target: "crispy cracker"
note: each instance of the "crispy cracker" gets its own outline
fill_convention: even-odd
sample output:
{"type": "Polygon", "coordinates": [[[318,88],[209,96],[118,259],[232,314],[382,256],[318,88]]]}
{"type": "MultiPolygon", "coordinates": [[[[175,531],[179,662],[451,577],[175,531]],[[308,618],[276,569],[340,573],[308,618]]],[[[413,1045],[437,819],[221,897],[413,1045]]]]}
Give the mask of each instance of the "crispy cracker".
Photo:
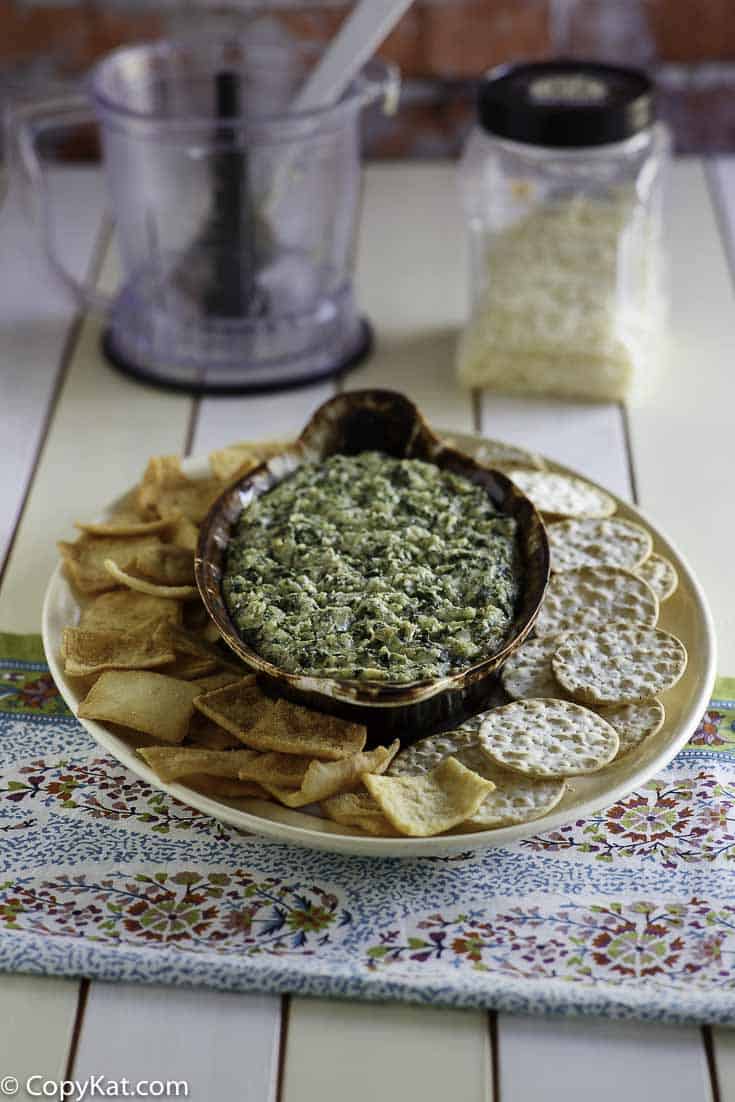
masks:
{"type": "Polygon", "coordinates": [[[230,653],[222,649],[219,645],[209,642],[196,632],[178,625],[171,625],[167,630],[168,640],[175,651],[180,654],[185,654],[213,661],[221,668],[231,673],[236,677],[241,677],[245,675],[245,669],[242,663],[230,653]]]}
{"type": "Polygon", "coordinates": [[[620,745],[616,760],[627,754],[660,729],[665,721],[665,711],[660,701],[652,699],[635,703],[600,706],[596,708],[598,714],[613,726],[618,733],[620,745]]]}
{"type": "Polygon", "coordinates": [[[223,671],[202,677],[196,679],[196,683],[200,688],[202,696],[206,694],[233,684],[238,681],[242,680],[242,673],[236,673],[227,671],[223,671]]]}
{"type": "Polygon", "coordinates": [[[102,630],[92,631],[82,628],[64,628],[62,645],[64,660],[64,672],[70,676],[81,677],[112,669],[148,669],[164,666],[173,660],[174,653],[166,644],[159,630],[149,633],[130,634],[119,631],[102,630]]]}
{"type": "Polygon", "coordinates": [[[289,445],[289,441],[275,439],[256,442],[240,442],[223,447],[209,453],[209,463],[215,477],[221,481],[229,482],[243,477],[251,470],[266,460],[281,453],[289,445]]]}
{"type": "Polygon", "coordinates": [[[420,775],[429,772],[449,756],[453,757],[467,768],[493,782],[495,786],[466,825],[475,829],[485,829],[518,823],[541,817],[554,807],[564,795],[565,783],[559,780],[537,780],[504,770],[489,760],[479,747],[479,723],[475,726],[468,725],[458,730],[427,736],[399,753],[388,770],[388,775],[397,776],[420,775]]]}
{"type": "Polygon", "coordinates": [[[136,576],[158,584],[169,586],[187,585],[194,586],[194,556],[189,550],[172,544],[160,544],[136,555],[128,567],[128,571],[136,576]]]}
{"type": "Polygon", "coordinates": [[[114,580],[114,584],[124,585],[134,591],[167,599],[180,600],[185,600],[198,597],[198,591],[195,586],[183,585],[160,585],[138,577],[122,569],[111,559],[105,559],[103,564],[106,572],[114,580]]]}
{"type": "Polygon", "coordinates": [[[256,783],[232,778],[215,777],[204,774],[187,775],[178,782],[201,794],[224,799],[257,798],[269,800],[269,794],[256,783]]]}
{"type": "Polygon", "coordinates": [[[161,543],[157,535],[134,537],[100,537],[84,534],[72,543],[61,541],[56,544],[61,554],[66,574],[81,593],[94,594],[114,589],[119,584],[110,574],[105,565],[108,560],[118,566],[125,566],[134,559],[136,555],[161,543]]]}
{"type": "Polygon", "coordinates": [[[201,713],[195,710],[190,721],[186,737],[186,743],[205,748],[215,750],[238,749],[242,748],[242,744],[236,736],[216,724],[210,719],[201,713]]]}
{"type": "Polygon", "coordinates": [[[217,724],[244,741],[264,711],[272,709],[274,703],[259,690],[254,674],[217,689],[198,695],[195,700],[195,708],[217,724]]]}
{"type": "Polygon", "coordinates": [[[198,656],[185,654],[176,654],[172,664],[162,671],[171,676],[190,681],[200,681],[204,678],[215,673],[218,664],[215,660],[198,656]]]}
{"type": "Polygon", "coordinates": [[[275,787],[299,789],[312,759],[305,756],[285,753],[253,751],[254,756],[245,764],[239,775],[241,779],[255,780],[264,785],[271,785],[275,787]]]}
{"type": "Polygon", "coordinates": [[[339,760],[325,761],[314,760],[309,764],[298,792],[262,782],[267,791],[286,806],[296,808],[319,802],[337,794],[351,791],[369,776],[380,774],[385,771],[399,748],[400,743],[396,739],[390,747],[378,747],[373,750],[359,752],[339,760]]]}
{"type": "Polygon", "coordinates": [[[138,489],[137,506],[143,515],[150,516],[167,517],[177,512],[196,524],[201,523],[222,488],[218,479],[190,479],[182,472],[179,456],[157,456],[150,459],[138,489]]]}
{"type": "Polygon", "coordinates": [[[577,704],[556,699],[518,700],[490,713],[480,728],[479,744],[492,761],[506,769],[539,778],[558,778],[595,772],[614,758],[619,748],[618,735],[612,726],[592,711],[577,704]]]}
{"type": "Polygon", "coordinates": [[[107,537],[126,537],[168,533],[172,526],[172,520],[164,518],[158,518],[150,520],[144,520],[135,512],[121,512],[114,514],[104,521],[91,523],[78,521],[74,523],[76,527],[89,535],[107,537]]]}
{"type": "Polygon", "coordinates": [[[480,723],[476,725],[459,727],[453,730],[424,737],[404,748],[398,753],[389,768],[388,774],[392,776],[416,776],[430,772],[439,764],[449,756],[456,756],[461,750],[477,745],[478,732],[480,723]]]}
{"type": "Polygon", "coordinates": [[[678,586],[678,574],[673,564],[663,556],[653,553],[641,564],[636,568],[635,573],[651,587],[660,602],[666,601],[676,590],[678,586]]]}
{"type": "Polygon", "coordinates": [[[399,833],[385,817],[373,797],[368,792],[352,792],[329,797],[321,802],[320,808],[329,819],[342,825],[357,827],[370,835],[381,837],[399,837],[399,833]]]}
{"type": "Polygon", "coordinates": [[[320,713],[280,698],[263,710],[257,723],[241,736],[246,744],[255,748],[302,755],[325,760],[337,760],[349,757],[363,749],[366,739],[366,727],[330,715],[320,713]]]}
{"type": "Polygon", "coordinates": [[[90,631],[115,630],[124,632],[153,631],[164,621],[179,623],[182,613],[182,605],[174,601],[137,593],[127,589],[117,589],[99,595],[83,608],[80,615],[79,626],[90,631]]]}
{"type": "Polygon", "coordinates": [[[686,670],[687,653],[683,643],[676,637],[664,631],[634,625],[613,627],[599,632],[585,631],[571,632],[564,636],[551,661],[558,681],[575,699],[591,704],[624,704],[649,699],[673,687],[686,670]]]}
{"type": "Polygon", "coordinates": [[[512,699],[561,697],[565,695],[555,678],[551,664],[551,659],[556,649],[558,635],[536,636],[527,641],[508,658],[501,671],[501,681],[506,692],[512,699]]]}
{"type": "Polygon", "coordinates": [[[253,754],[257,753],[240,748],[235,750],[217,750],[194,747],[172,746],[139,747],[138,753],[163,781],[169,782],[192,773],[234,779],[239,779],[239,772],[253,754]]]}
{"type": "Polygon", "coordinates": [[[583,567],[551,575],[544,599],[535,627],[538,636],[558,635],[567,630],[584,628],[597,629],[617,623],[640,624],[651,627],[657,623],[659,609],[658,600],[649,585],[632,573],[613,567],[583,567]]]}
{"type": "Polygon", "coordinates": [[[531,501],[540,512],[553,517],[582,518],[601,518],[611,516],[616,510],[616,502],[611,496],[582,479],[558,473],[516,467],[508,470],[508,476],[531,501]]]}
{"type": "MultiPolygon", "coordinates": [[[[546,464],[541,456],[520,446],[489,438],[485,438],[481,443],[474,445],[469,453],[476,462],[484,466],[504,471],[509,469],[528,468],[539,470],[546,470],[546,464]]],[[[446,444],[461,451],[466,451],[465,447],[457,442],[451,437],[444,437],[446,444]]]]}
{"type": "Polygon", "coordinates": [[[198,691],[191,683],[148,671],[115,671],[104,671],[79,706],[78,713],[79,717],[116,723],[153,736],[164,742],[175,743],[182,742],[187,732],[193,708],[193,700],[198,691]]]}
{"type": "Polygon", "coordinates": [[[651,553],[653,540],[650,533],[640,525],[619,517],[611,517],[602,519],[569,519],[547,525],[547,532],[551,555],[551,566],[553,571],[563,571],[584,567],[611,566],[636,572],[638,568],[651,553]]]}
{"type": "Polygon", "coordinates": [[[195,552],[197,547],[199,534],[199,529],[197,525],[187,517],[179,514],[171,524],[169,531],[169,539],[171,543],[177,546],[195,552]]]}
{"type": "Polygon", "coordinates": [[[399,833],[413,837],[424,837],[436,835],[464,822],[475,813],[493,788],[493,784],[467,768],[453,757],[448,757],[429,773],[416,776],[383,776],[365,775],[364,780],[365,787],[375,800],[384,816],[399,833]]]}
{"type": "Polygon", "coordinates": [[[456,755],[456,760],[482,777],[492,782],[495,787],[465,824],[476,829],[492,829],[539,819],[555,807],[561,800],[566,790],[566,782],[560,779],[537,779],[509,771],[492,762],[481,748],[478,741],[474,746],[462,749],[456,755]]]}

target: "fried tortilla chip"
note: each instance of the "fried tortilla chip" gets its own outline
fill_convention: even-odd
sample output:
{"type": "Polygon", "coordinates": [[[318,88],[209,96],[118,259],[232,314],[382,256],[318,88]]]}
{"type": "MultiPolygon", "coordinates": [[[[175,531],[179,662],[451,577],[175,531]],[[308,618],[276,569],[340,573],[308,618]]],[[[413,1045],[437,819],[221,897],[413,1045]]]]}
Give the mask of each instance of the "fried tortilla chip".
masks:
{"type": "Polygon", "coordinates": [[[349,757],[362,750],[365,744],[367,731],[365,727],[336,717],[311,710],[283,699],[270,702],[270,707],[265,708],[258,720],[241,738],[248,745],[261,750],[270,750],[328,760],[338,760],[349,757]]]}
{"type": "Polygon", "coordinates": [[[203,630],[208,623],[211,623],[207,610],[202,602],[190,602],[185,605],[183,612],[183,626],[190,632],[198,636],[202,634],[203,630]]]}
{"type": "Polygon", "coordinates": [[[199,634],[178,625],[171,625],[168,635],[169,642],[175,651],[180,654],[185,654],[211,660],[220,667],[232,672],[236,676],[242,677],[246,673],[243,664],[229,654],[220,647],[205,640],[199,634]]]}
{"type": "Polygon", "coordinates": [[[197,546],[199,534],[199,530],[196,524],[188,518],[179,514],[171,525],[169,538],[172,544],[177,546],[194,552],[197,546]]]}
{"type": "Polygon", "coordinates": [[[190,479],[182,472],[179,456],[158,456],[150,459],[138,489],[137,506],[145,516],[167,517],[176,511],[195,524],[199,524],[222,489],[221,483],[216,479],[190,479]]]}
{"type": "Polygon", "coordinates": [[[177,654],[173,662],[163,670],[167,675],[191,681],[196,680],[198,681],[215,672],[217,668],[217,664],[214,660],[197,656],[177,654]]]}
{"type": "Polygon", "coordinates": [[[257,442],[239,442],[214,451],[209,454],[209,463],[215,477],[222,481],[229,481],[243,476],[269,458],[282,452],[289,444],[281,439],[257,442]]]}
{"type": "Polygon", "coordinates": [[[222,728],[201,713],[194,711],[189,726],[186,738],[186,743],[214,750],[222,750],[242,748],[242,744],[238,738],[222,728]]]}
{"type": "Polygon", "coordinates": [[[64,659],[64,672],[70,676],[81,677],[112,669],[148,669],[163,666],[174,660],[174,653],[158,630],[152,634],[144,633],[130,634],[119,631],[100,630],[92,631],[82,628],[69,627],[64,629],[62,647],[64,659]]]}
{"type": "Polygon", "coordinates": [[[465,821],[476,812],[486,797],[495,788],[494,784],[462,765],[454,757],[448,757],[431,772],[422,775],[385,777],[369,774],[364,777],[364,784],[387,819],[399,833],[413,837],[427,837],[439,834],[465,821]]]}
{"type": "Polygon", "coordinates": [[[128,571],[138,577],[163,585],[171,586],[182,585],[194,586],[194,560],[192,552],[172,544],[162,544],[157,547],[148,549],[136,557],[128,567],[128,571]]]}
{"type": "Polygon", "coordinates": [[[81,612],[79,626],[91,631],[118,631],[131,633],[148,631],[153,632],[158,625],[165,621],[179,624],[182,613],[182,605],[174,601],[137,593],[127,588],[103,593],[92,600],[81,612]]]}
{"type": "Polygon", "coordinates": [[[272,703],[261,691],[257,685],[255,675],[250,675],[220,689],[198,695],[195,701],[196,709],[244,742],[251,729],[258,721],[264,711],[273,707],[272,703]]]}
{"type": "Polygon", "coordinates": [[[343,825],[358,827],[366,833],[376,836],[395,837],[400,835],[383,814],[375,799],[368,792],[353,792],[332,796],[321,802],[320,806],[325,815],[333,821],[343,825]]]}
{"type": "Polygon", "coordinates": [[[201,794],[222,798],[242,798],[255,797],[268,800],[270,795],[256,783],[234,779],[210,776],[205,774],[193,774],[185,777],[179,782],[201,794]]]}
{"type": "Polygon", "coordinates": [[[136,512],[121,512],[113,515],[105,521],[95,523],[75,522],[75,527],[90,535],[113,537],[127,537],[166,533],[174,526],[171,519],[161,518],[150,520],[142,520],[136,512]]]}
{"type": "Polygon", "coordinates": [[[400,741],[396,740],[387,748],[382,746],[367,752],[359,752],[341,760],[325,762],[312,761],[306,771],[299,790],[295,792],[262,782],[265,789],[282,803],[289,807],[296,808],[321,801],[338,794],[348,792],[357,787],[369,775],[381,774],[385,771],[400,747],[400,741]]]}
{"type": "Polygon", "coordinates": [[[147,520],[152,518],[145,517],[139,512],[137,502],[139,485],[137,483],[119,497],[108,510],[110,517],[125,516],[131,517],[135,516],[140,520],[147,520]]]}
{"type": "Polygon", "coordinates": [[[122,569],[111,559],[107,558],[102,565],[110,578],[115,580],[111,583],[123,585],[137,592],[168,599],[182,600],[191,599],[198,596],[198,589],[194,586],[184,585],[170,586],[156,584],[135,576],[122,569]]]}
{"type": "Polygon", "coordinates": [[[92,594],[114,589],[118,583],[105,567],[107,561],[112,562],[116,568],[127,566],[137,555],[161,543],[157,535],[134,537],[101,537],[91,536],[85,533],[73,543],[61,541],[57,545],[62,557],[66,574],[80,592],[92,594]]]}
{"type": "Polygon", "coordinates": [[[188,729],[193,709],[193,700],[199,691],[193,683],[146,671],[118,671],[104,671],[79,706],[78,715],[83,718],[113,722],[153,736],[165,742],[176,743],[183,741],[188,729]]]}
{"type": "Polygon", "coordinates": [[[201,694],[204,695],[233,684],[242,679],[241,673],[236,674],[229,672],[216,673],[196,679],[196,683],[200,688],[201,694]]]}
{"type": "Polygon", "coordinates": [[[312,759],[299,755],[270,752],[262,753],[254,750],[254,756],[239,773],[241,779],[255,780],[262,784],[268,784],[278,787],[299,789],[312,759]]]}
{"type": "Polygon", "coordinates": [[[238,779],[240,770],[246,766],[250,757],[257,755],[257,751],[249,751],[244,749],[228,750],[215,750],[193,747],[168,746],[142,747],[137,751],[162,780],[168,782],[193,773],[201,773],[210,776],[238,779]]]}

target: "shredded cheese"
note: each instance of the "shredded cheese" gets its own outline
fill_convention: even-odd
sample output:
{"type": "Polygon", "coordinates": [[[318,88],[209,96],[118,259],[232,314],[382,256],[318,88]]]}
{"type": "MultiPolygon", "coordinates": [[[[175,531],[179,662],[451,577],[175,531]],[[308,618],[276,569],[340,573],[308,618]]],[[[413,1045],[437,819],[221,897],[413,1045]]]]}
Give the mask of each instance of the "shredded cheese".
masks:
{"type": "Polygon", "coordinates": [[[619,400],[643,392],[653,376],[657,334],[661,328],[662,312],[656,243],[647,216],[628,192],[605,201],[580,195],[540,207],[486,241],[487,282],[479,294],[470,323],[460,339],[457,361],[459,380],[467,386],[491,386],[502,390],[619,400]]]}

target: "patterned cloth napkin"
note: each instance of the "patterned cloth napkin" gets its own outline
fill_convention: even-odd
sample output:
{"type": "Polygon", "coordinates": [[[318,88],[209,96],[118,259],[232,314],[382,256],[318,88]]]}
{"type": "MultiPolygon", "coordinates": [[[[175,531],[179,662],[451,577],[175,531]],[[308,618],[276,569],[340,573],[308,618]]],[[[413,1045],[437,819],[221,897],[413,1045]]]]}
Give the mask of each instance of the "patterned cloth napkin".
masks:
{"type": "Polygon", "coordinates": [[[369,999],[389,999],[520,1012],[593,1013],[681,1022],[735,1023],[735,679],[720,679],[710,707],[688,746],[660,776],[600,814],[506,848],[448,857],[377,861],[312,852],[245,836],[153,789],[100,750],[65,707],[46,668],[37,637],[0,636],[0,969],[13,971],[369,999]]]}

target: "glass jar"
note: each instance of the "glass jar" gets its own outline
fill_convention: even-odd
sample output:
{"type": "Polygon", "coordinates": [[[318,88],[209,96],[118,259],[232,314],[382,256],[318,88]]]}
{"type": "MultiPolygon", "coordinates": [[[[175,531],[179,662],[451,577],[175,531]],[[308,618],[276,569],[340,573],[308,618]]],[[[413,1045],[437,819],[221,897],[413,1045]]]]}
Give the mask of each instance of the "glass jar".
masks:
{"type": "Polygon", "coordinates": [[[656,121],[651,81],[640,71],[594,63],[560,61],[507,67],[490,73],[479,88],[478,123],[470,135],[460,164],[460,186],[469,235],[471,278],[471,317],[458,345],[457,370],[462,384],[506,391],[616,400],[636,398],[649,391],[656,377],[666,313],[662,237],[662,196],[670,155],[668,128],[656,121]]]}

